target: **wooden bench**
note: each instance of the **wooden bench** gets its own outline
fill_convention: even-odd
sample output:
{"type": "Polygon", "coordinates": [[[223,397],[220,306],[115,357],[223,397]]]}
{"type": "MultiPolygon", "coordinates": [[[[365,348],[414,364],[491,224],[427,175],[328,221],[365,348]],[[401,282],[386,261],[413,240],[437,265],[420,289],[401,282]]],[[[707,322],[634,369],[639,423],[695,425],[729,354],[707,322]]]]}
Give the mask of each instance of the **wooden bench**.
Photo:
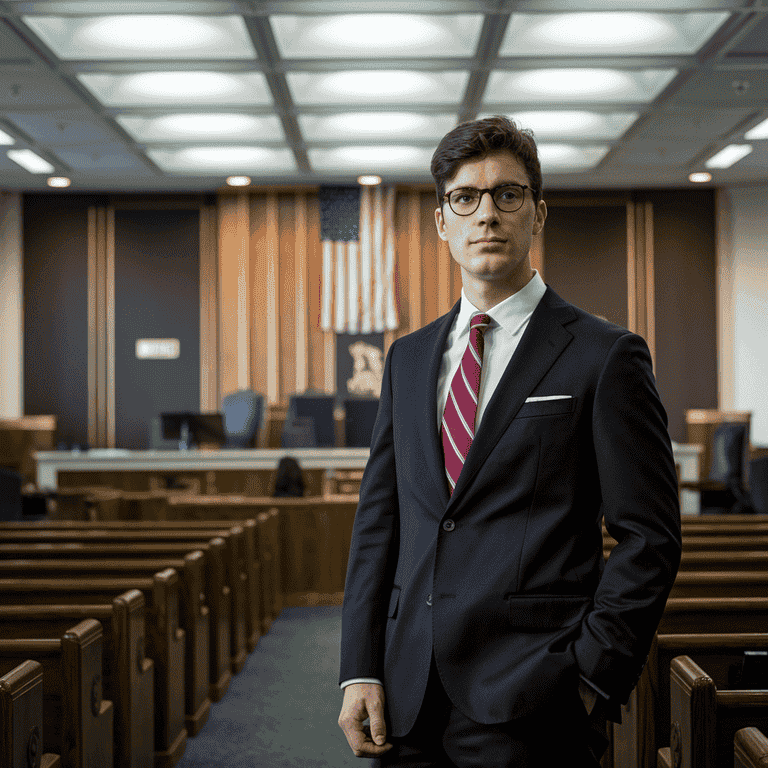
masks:
{"type": "Polygon", "coordinates": [[[0,765],[9,768],[61,768],[60,754],[42,753],[44,732],[43,713],[43,669],[41,663],[31,660],[27,660],[0,677],[0,765]]]}
{"type": "Polygon", "coordinates": [[[691,634],[710,633],[714,634],[735,633],[759,633],[768,631],[768,597],[700,597],[698,598],[669,598],[657,630],[658,634],[691,634]]]}
{"type": "MultiPolygon", "coordinates": [[[[752,551],[768,552],[768,534],[756,534],[752,535],[742,533],[729,535],[718,533],[694,535],[685,533],[682,538],[682,546],[683,552],[699,552],[752,551]]],[[[616,543],[613,538],[604,539],[604,554],[608,554],[616,543]]]]}
{"type": "Polygon", "coordinates": [[[102,698],[102,628],[98,620],[86,619],[63,633],[59,638],[0,639],[0,674],[6,674],[18,666],[20,662],[30,659],[41,663],[43,682],[43,751],[61,755],[62,768],[85,768],[113,765],[113,703],[102,698]]]}
{"type": "Polygon", "coordinates": [[[61,579],[0,579],[0,603],[7,605],[77,604],[82,605],[111,604],[114,599],[129,590],[141,590],[145,598],[146,622],[145,629],[146,655],[154,661],[155,695],[155,768],[169,768],[177,763],[184,753],[188,732],[185,726],[185,687],[187,698],[187,721],[196,734],[208,718],[210,707],[207,667],[197,670],[185,663],[185,631],[179,627],[179,576],[175,570],[170,568],[148,577],[116,579],[99,578],[61,579]]]}
{"type": "Polygon", "coordinates": [[[89,617],[101,621],[103,633],[103,695],[114,703],[115,764],[117,768],[146,768],[154,763],[154,663],[145,656],[145,602],[143,593],[132,589],[117,597],[108,605],[48,605],[14,606],[0,605],[0,634],[9,639],[59,637],[75,623],[89,617]]]}
{"type": "Polygon", "coordinates": [[[186,662],[188,666],[209,670],[210,698],[218,702],[226,692],[231,679],[231,669],[229,647],[229,621],[228,606],[222,607],[223,597],[221,593],[206,593],[206,581],[205,554],[197,549],[178,558],[137,559],[125,558],[103,560],[71,559],[0,560],[0,579],[56,578],[102,578],[117,579],[144,576],[148,577],[167,568],[173,568],[179,574],[179,621],[186,634],[186,662]],[[215,609],[218,617],[225,617],[217,623],[210,621],[215,609]]]}
{"type": "Polygon", "coordinates": [[[734,738],[739,729],[746,727],[768,728],[768,690],[727,689],[727,681],[715,680],[689,657],[684,655],[672,660],[670,671],[670,747],[658,750],[658,767],[711,768],[733,764],[734,738]]]}
{"type": "Polygon", "coordinates": [[[622,708],[622,723],[613,725],[615,768],[652,768],[656,765],[658,749],[669,745],[669,697],[670,693],[669,678],[672,658],[686,654],[706,669],[717,669],[721,679],[728,679],[729,669],[734,668],[743,658],[744,650],[768,650],[768,633],[745,633],[741,634],[711,634],[657,635],[654,639],[646,666],[627,706],[622,708]]]}
{"type": "MultiPolygon", "coordinates": [[[[176,542],[181,541],[193,543],[192,534],[197,533],[197,540],[202,541],[204,537],[223,537],[227,546],[227,556],[239,562],[239,576],[232,581],[245,585],[244,606],[236,606],[233,598],[232,615],[245,615],[246,648],[249,653],[255,648],[262,631],[261,608],[261,588],[259,584],[261,564],[257,555],[258,547],[257,521],[252,518],[239,521],[123,521],[119,520],[86,522],[82,521],[45,521],[30,523],[0,523],[0,542],[3,542],[3,531],[77,530],[126,531],[151,531],[153,542],[176,542]]],[[[239,595],[241,590],[233,590],[233,596],[239,595]]],[[[2,548],[9,545],[0,543],[0,553],[2,548]]]]}
{"type": "Polygon", "coordinates": [[[768,764],[768,738],[760,729],[753,727],[747,727],[737,731],[734,740],[734,768],[766,768],[768,764]]]}

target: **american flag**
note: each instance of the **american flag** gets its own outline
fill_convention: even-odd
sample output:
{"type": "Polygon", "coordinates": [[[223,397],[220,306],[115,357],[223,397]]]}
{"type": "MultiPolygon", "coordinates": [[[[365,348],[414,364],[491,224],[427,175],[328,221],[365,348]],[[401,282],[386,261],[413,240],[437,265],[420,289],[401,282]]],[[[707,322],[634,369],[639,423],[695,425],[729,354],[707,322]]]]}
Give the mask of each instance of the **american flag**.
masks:
{"type": "Polygon", "coordinates": [[[394,221],[395,188],[334,186],[322,185],[319,192],[321,215],[321,235],[323,254],[320,325],[323,330],[341,333],[364,334],[396,329],[398,324],[394,280],[395,254],[394,221]]]}

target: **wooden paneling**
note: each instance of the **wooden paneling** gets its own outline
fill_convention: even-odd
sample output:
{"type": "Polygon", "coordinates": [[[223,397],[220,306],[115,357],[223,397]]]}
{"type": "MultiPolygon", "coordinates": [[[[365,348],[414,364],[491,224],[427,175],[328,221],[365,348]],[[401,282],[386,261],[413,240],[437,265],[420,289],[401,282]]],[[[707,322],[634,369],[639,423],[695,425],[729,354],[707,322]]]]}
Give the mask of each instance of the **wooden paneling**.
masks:
{"type": "Polygon", "coordinates": [[[219,407],[219,352],[218,333],[219,329],[218,276],[218,224],[215,204],[207,202],[200,207],[200,358],[201,370],[200,393],[200,411],[216,411],[219,407]]]}

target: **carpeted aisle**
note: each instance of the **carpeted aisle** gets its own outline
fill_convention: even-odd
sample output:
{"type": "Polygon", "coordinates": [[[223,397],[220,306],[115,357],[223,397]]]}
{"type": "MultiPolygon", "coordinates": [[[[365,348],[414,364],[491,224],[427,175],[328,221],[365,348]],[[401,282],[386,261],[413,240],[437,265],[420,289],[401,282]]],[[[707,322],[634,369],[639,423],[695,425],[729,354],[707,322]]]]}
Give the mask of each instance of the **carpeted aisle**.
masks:
{"type": "Polygon", "coordinates": [[[229,689],[222,701],[213,704],[208,723],[196,737],[188,740],[186,752],[176,768],[329,768],[364,767],[368,762],[353,755],[337,722],[343,696],[338,686],[338,670],[341,623],[341,607],[285,608],[249,656],[245,668],[233,678],[229,689]]]}

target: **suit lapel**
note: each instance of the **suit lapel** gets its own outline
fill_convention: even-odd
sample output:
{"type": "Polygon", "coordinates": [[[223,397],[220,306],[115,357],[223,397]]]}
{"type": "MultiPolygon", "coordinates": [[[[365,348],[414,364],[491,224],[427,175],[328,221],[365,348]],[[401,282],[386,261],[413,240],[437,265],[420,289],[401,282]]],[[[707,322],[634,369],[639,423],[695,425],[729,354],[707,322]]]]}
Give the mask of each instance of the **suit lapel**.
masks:
{"type": "Polygon", "coordinates": [[[450,499],[450,506],[455,503],[495,446],[529,395],[562,353],[573,337],[564,327],[565,323],[575,318],[575,310],[548,287],[547,291],[531,317],[529,324],[492,397],[487,406],[453,493],[450,499]]]}
{"type": "Polygon", "coordinates": [[[426,375],[419,380],[426,381],[423,390],[423,402],[418,410],[420,422],[420,433],[425,436],[424,442],[427,462],[434,482],[440,493],[443,508],[448,504],[449,496],[448,484],[445,474],[445,464],[441,441],[437,426],[438,421],[437,408],[437,384],[447,338],[460,306],[460,299],[454,306],[451,311],[435,324],[431,345],[431,352],[426,361],[427,367],[426,375]]]}

